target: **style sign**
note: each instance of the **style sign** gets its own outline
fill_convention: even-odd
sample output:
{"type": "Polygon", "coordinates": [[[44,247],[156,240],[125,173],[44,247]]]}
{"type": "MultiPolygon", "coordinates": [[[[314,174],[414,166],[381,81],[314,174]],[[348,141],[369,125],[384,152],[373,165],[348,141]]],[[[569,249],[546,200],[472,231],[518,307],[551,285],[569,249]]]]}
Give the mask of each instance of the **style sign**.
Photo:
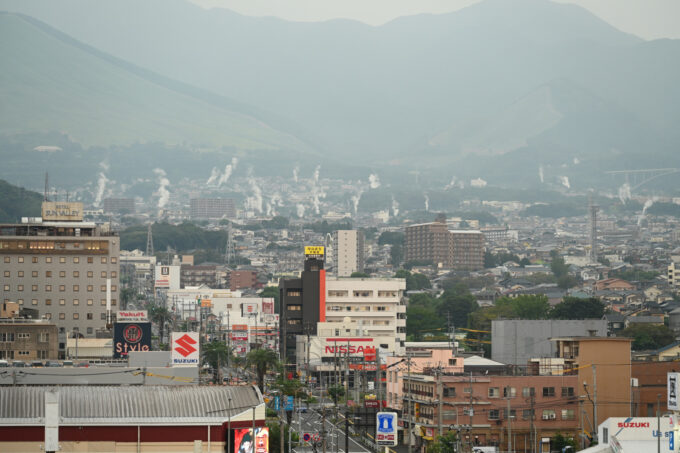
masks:
{"type": "Polygon", "coordinates": [[[198,366],[199,362],[199,334],[196,332],[172,332],[171,355],[171,362],[172,366],[198,366]]]}
{"type": "Polygon", "coordinates": [[[117,322],[114,325],[113,348],[114,346],[113,359],[126,358],[129,352],[136,351],[151,351],[151,324],[147,322],[125,322],[121,323],[117,322]]]}
{"type": "Polygon", "coordinates": [[[398,435],[397,430],[398,425],[397,414],[396,412],[378,412],[376,415],[376,434],[375,439],[378,446],[397,446],[397,439],[398,435]]]}
{"type": "Polygon", "coordinates": [[[667,373],[667,406],[669,410],[680,410],[680,406],[678,400],[679,383],[680,379],[680,373],[667,373]]]}

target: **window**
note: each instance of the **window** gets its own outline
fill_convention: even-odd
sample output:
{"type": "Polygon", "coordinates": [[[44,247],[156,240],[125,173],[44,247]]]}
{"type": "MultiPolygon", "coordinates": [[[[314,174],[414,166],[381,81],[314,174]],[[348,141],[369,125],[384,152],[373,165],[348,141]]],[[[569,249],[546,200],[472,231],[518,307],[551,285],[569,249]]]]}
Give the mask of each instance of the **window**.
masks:
{"type": "Polygon", "coordinates": [[[488,411],[488,419],[491,420],[499,420],[500,418],[500,411],[496,409],[492,409],[488,411]]]}
{"type": "Polygon", "coordinates": [[[32,285],[32,291],[38,291],[38,285],[32,285]]]}
{"type": "Polygon", "coordinates": [[[3,286],[3,290],[6,291],[10,291],[10,286],[9,284],[6,284],[3,286]]]}
{"type": "Polygon", "coordinates": [[[88,327],[87,330],[87,334],[91,334],[93,333],[93,329],[92,327],[88,327]]]}
{"type": "Polygon", "coordinates": [[[66,274],[66,272],[65,271],[61,271],[60,270],[59,275],[61,278],[65,278],[66,274]]]}
{"type": "Polygon", "coordinates": [[[89,278],[93,278],[93,271],[88,271],[87,273],[87,277],[89,278]]]}
{"type": "Polygon", "coordinates": [[[62,292],[66,291],[65,290],[65,285],[60,285],[59,287],[59,291],[62,292]]]}
{"type": "Polygon", "coordinates": [[[18,301],[19,305],[23,305],[24,304],[24,300],[22,299],[18,299],[18,301]]]}
{"type": "Polygon", "coordinates": [[[37,305],[37,301],[38,303],[37,299],[32,299],[32,305],[37,305]]]}
{"type": "Polygon", "coordinates": [[[93,290],[93,285],[88,285],[87,287],[87,291],[90,292],[94,291],[93,290]]]}
{"type": "Polygon", "coordinates": [[[443,389],[443,396],[446,397],[455,397],[456,395],[456,391],[455,387],[452,387],[448,388],[448,387],[443,389]]]}
{"type": "Polygon", "coordinates": [[[0,333],[0,342],[14,342],[15,340],[15,334],[11,332],[9,333],[0,333]]]}
{"type": "Polygon", "coordinates": [[[93,313],[87,313],[87,320],[93,320],[93,313]]]}
{"type": "Polygon", "coordinates": [[[525,397],[535,396],[535,388],[533,387],[524,387],[522,391],[522,396],[525,397]]]}
{"type": "Polygon", "coordinates": [[[289,319],[288,321],[287,319],[287,324],[290,325],[301,325],[302,321],[303,320],[297,319],[289,319]]]}
{"type": "Polygon", "coordinates": [[[290,297],[297,297],[301,296],[301,290],[289,289],[286,291],[286,295],[290,297]]]}
{"type": "Polygon", "coordinates": [[[288,305],[287,308],[290,311],[301,311],[301,305],[288,305]]]}
{"type": "Polygon", "coordinates": [[[111,264],[116,264],[117,262],[117,258],[115,257],[111,257],[111,264]]]}
{"type": "Polygon", "coordinates": [[[600,441],[605,443],[609,443],[608,428],[604,427],[603,428],[603,439],[600,440],[600,441]]]}
{"type": "Polygon", "coordinates": [[[386,307],[384,306],[377,306],[376,309],[378,311],[386,311],[386,307]]]}
{"type": "Polygon", "coordinates": [[[24,271],[18,271],[18,277],[24,277],[24,271]]]}
{"type": "Polygon", "coordinates": [[[373,295],[373,291],[369,290],[357,290],[353,291],[353,296],[356,297],[372,297],[373,295]]]}
{"type": "Polygon", "coordinates": [[[543,397],[554,397],[555,395],[555,388],[553,387],[543,387],[543,397]]]}
{"type": "Polygon", "coordinates": [[[562,397],[574,397],[575,395],[574,388],[572,387],[562,387],[561,392],[562,397]]]}
{"type": "Polygon", "coordinates": [[[523,420],[528,420],[532,418],[533,418],[533,413],[531,409],[524,409],[522,412],[522,416],[523,420]]]}
{"type": "Polygon", "coordinates": [[[46,299],[45,303],[47,304],[45,305],[50,305],[52,304],[52,300],[50,299],[46,299]]]}
{"type": "Polygon", "coordinates": [[[448,363],[449,363],[450,366],[455,366],[457,363],[457,359],[449,359],[448,363]]]}
{"type": "Polygon", "coordinates": [[[470,387],[464,387],[463,390],[464,393],[472,393],[472,388],[470,387]]]}
{"type": "Polygon", "coordinates": [[[106,264],[107,262],[107,258],[105,257],[101,257],[101,264],[106,264]]]}
{"type": "Polygon", "coordinates": [[[38,276],[38,271],[32,271],[32,277],[37,278],[38,276]]]}
{"type": "Polygon", "coordinates": [[[52,271],[46,271],[46,276],[47,278],[51,278],[52,276],[52,271]]]}
{"type": "Polygon", "coordinates": [[[60,263],[64,263],[66,262],[66,258],[64,257],[60,257],[59,260],[60,263]]]}
{"type": "Polygon", "coordinates": [[[101,320],[106,320],[106,313],[101,313],[101,317],[100,315],[101,320]]]}
{"type": "Polygon", "coordinates": [[[93,306],[93,299],[88,299],[87,301],[87,305],[91,306],[92,304],[93,306]]]}
{"type": "Polygon", "coordinates": [[[65,299],[60,299],[59,302],[60,305],[65,305],[65,299]]]}
{"type": "Polygon", "coordinates": [[[117,272],[115,271],[111,271],[111,278],[117,278],[117,272]]]}
{"type": "Polygon", "coordinates": [[[73,313],[73,319],[75,320],[79,319],[79,313],[75,312],[77,313],[73,313]]]}
{"type": "Polygon", "coordinates": [[[397,296],[397,292],[395,291],[378,291],[378,297],[395,297],[397,296]]]}
{"type": "Polygon", "coordinates": [[[47,332],[40,332],[39,338],[39,342],[49,342],[49,333],[47,332]]]}
{"type": "Polygon", "coordinates": [[[73,277],[75,278],[79,278],[79,271],[73,271],[73,277]]]}
{"type": "Polygon", "coordinates": [[[24,257],[20,256],[19,258],[18,256],[18,263],[24,263],[24,257]]]}
{"type": "Polygon", "coordinates": [[[88,257],[87,259],[87,263],[90,264],[94,263],[93,262],[93,257],[88,257]]]}
{"type": "Polygon", "coordinates": [[[10,271],[4,271],[4,277],[8,278],[9,276],[10,278],[10,271]]]}
{"type": "Polygon", "coordinates": [[[17,290],[20,291],[24,291],[24,285],[18,285],[17,290]]]}
{"type": "Polygon", "coordinates": [[[463,415],[466,416],[470,416],[471,407],[470,409],[470,407],[467,407],[463,408],[463,415]]]}
{"type": "Polygon", "coordinates": [[[60,320],[64,320],[65,318],[65,313],[59,313],[59,318],[60,320]]]}
{"type": "Polygon", "coordinates": [[[115,299],[111,299],[111,304],[112,306],[116,306],[117,304],[117,300],[115,299]]]}
{"type": "Polygon", "coordinates": [[[552,420],[556,419],[556,415],[555,410],[551,409],[544,409],[542,413],[542,419],[545,420],[552,420]]]}
{"type": "Polygon", "coordinates": [[[79,285],[73,285],[73,290],[74,292],[78,292],[79,290],[79,285]]]}
{"type": "Polygon", "coordinates": [[[24,332],[21,332],[17,333],[17,338],[21,340],[26,340],[30,339],[30,333],[24,332]]]}
{"type": "Polygon", "coordinates": [[[516,397],[516,389],[513,387],[504,387],[503,392],[504,390],[504,395],[502,395],[506,398],[512,398],[516,397]]]}
{"type": "Polygon", "coordinates": [[[498,387],[492,387],[488,388],[488,397],[491,398],[498,398],[500,395],[500,391],[498,387]]]}
{"type": "Polygon", "coordinates": [[[100,304],[103,306],[107,305],[106,304],[106,299],[101,299],[100,304]]]}
{"type": "Polygon", "coordinates": [[[516,419],[516,409],[511,409],[510,411],[510,415],[508,418],[508,411],[507,409],[503,409],[503,418],[506,419],[516,419]]]}
{"type": "Polygon", "coordinates": [[[117,290],[117,285],[111,285],[111,290],[112,292],[116,292],[117,290]]]}
{"type": "Polygon", "coordinates": [[[79,257],[73,257],[73,263],[74,263],[78,264],[79,262],[79,257]]]}
{"type": "Polygon", "coordinates": [[[8,256],[4,257],[4,263],[9,263],[11,262],[10,257],[6,257],[8,256]]]}
{"type": "Polygon", "coordinates": [[[73,305],[75,306],[79,305],[79,299],[74,299],[73,301],[73,305]]]}
{"type": "Polygon", "coordinates": [[[46,257],[46,263],[52,263],[52,257],[46,257]]]}
{"type": "Polygon", "coordinates": [[[106,285],[101,285],[100,288],[101,292],[106,292],[106,285]]]}
{"type": "Polygon", "coordinates": [[[51,292],[52,290],[52,285],[45,285],[45,291],[47,292],[51,292]]]}
{"type": "Polygon", "coordinates": [[[575,414],[573,409],[562,409],[561,412],[561,416],[562,420],[574,420],[575,418],[575,414]]]}
{"type": "Polygon", "coordinates": [[[49,313],[45,313],[45,317],[50,320],[52,319],[52,314],[48,312],[49,313]]]}
{"type": "Polygon", "coordinates": [[[36,256],[32,257],[32,263],[38,263],[38,258],[39,257],[36,256]]]}
{"type": "Polygon", "coordinates": [[[106,271],[102,271],[101,274],[101,278],[106,278],[106,271]]]}

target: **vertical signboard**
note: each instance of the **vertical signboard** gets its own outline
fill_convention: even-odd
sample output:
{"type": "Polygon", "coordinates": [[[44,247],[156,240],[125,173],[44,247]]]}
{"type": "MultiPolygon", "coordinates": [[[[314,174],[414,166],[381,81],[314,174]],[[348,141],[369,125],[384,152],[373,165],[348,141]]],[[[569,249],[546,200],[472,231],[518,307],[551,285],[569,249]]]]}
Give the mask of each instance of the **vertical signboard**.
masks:
{"type": "Polygon", "coordinates": [[[376,435],[375,439],[378,446],[396,446],[398,433],[397,432],[398,425],[397,414],[396,412],[378,412],[376,415],[376,435]]]}
{"type": "Polygon", "coordinates": [[[678,397],[679,383],[680,373],[667,373],[667,406],[669,410],[680,410],[680,407],[678,403],[678,397]]]}
{"type": "Polygon", "coordinates": [[[269,441],[269,437],[268,428],[263,427],[252,429],[253,428],[239,429],[234,430],[234,449],[233,453],[268,453],[269,441]]]}
{"type": "Polygon", "coordinates": [[[199,366],[199,334],[196,332],[172,332],[172,346],[171,360],[172,366],[199,366]]]}

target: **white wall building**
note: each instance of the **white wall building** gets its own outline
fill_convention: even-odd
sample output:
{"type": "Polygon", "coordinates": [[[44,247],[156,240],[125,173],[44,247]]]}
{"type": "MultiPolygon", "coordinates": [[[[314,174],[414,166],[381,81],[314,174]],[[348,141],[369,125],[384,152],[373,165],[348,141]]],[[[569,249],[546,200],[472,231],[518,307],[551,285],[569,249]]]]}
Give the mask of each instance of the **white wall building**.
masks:
{"type": "Polygon", "coordinates": [[[332,250],[335,269],[335,274],[339,277],[348,277],[354,272],[363,272],[364,268],[364,236],[362,231],[354,230],[339,230],[333,232],[333,243],[332,250]]]}
{"type": "Polygon", "coordinates": [[[327,324],[343,322],[347,318],[356,323],[358,328],[362,329],[365,336],[370,337],[392,337],[396,339],[394,350],[389,351],[399,355],[403,353],[404,343],[406,339],[406,301],[404,297],[406,286],[406,279],[384,278],[338,278],[326,277],[326,320],[327,324]]]}

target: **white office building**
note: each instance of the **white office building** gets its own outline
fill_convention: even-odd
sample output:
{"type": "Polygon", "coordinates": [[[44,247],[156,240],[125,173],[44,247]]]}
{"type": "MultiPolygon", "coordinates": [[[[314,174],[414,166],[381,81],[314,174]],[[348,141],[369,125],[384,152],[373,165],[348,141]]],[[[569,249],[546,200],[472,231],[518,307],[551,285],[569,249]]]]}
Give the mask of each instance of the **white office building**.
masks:
{"type": "Polygon", "coordinates": [[[355,272],[363,272],[364,268],[364,236],[362,231],[354,230],[338,230],[333,233],[333,243],[332,250],[335,269],[335,274],[339,277],[348,277],[355,272]]]}

